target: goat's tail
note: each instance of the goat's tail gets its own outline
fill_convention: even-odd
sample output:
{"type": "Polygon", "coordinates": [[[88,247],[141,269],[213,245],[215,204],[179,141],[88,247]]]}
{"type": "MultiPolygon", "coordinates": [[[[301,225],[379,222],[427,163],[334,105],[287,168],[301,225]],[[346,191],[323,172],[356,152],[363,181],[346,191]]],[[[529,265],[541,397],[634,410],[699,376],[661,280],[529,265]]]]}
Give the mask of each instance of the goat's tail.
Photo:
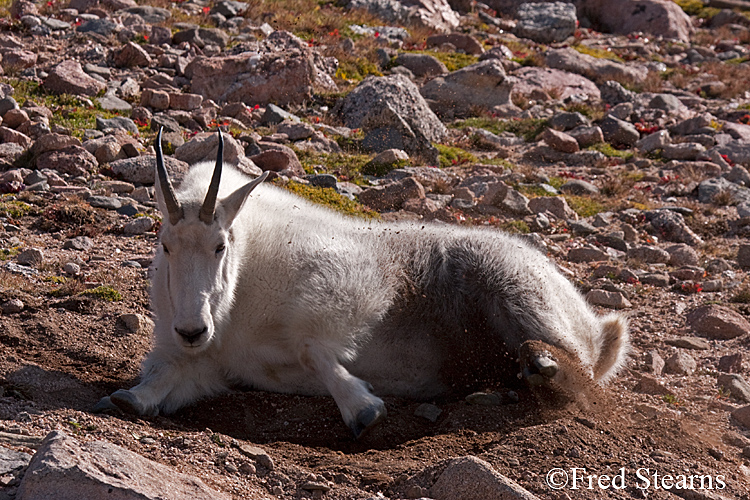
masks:
{"type": "Polygon", "coordinates": [[[627,320],[622,316],[614,314],[603,318],[601,325],[599,356],[594,365],[594,379],[600,383],[605,383],[614,376],[624,367],[631,350],[629,339],[629,334],[627,320]]]}

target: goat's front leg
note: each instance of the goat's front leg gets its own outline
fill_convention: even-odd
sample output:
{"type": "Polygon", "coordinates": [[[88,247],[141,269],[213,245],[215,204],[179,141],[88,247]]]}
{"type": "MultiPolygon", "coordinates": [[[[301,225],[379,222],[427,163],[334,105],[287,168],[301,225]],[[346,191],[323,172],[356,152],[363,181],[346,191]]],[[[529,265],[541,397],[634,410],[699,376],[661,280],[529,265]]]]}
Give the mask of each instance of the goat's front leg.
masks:
{"type": "Polygon", "coordinates": [[[158,352],[152,352],[144,362],[142,370],[141,382],[130,390],[121,389],[100,400],[92,410],[96,412],[118,409],[131,414],[147,416],[155,416],[161,413],[170,413],[185,405],[203,397],[213,395],[225,390],[226,386],[211,360],[204,360],[197,358],[175,358],[171,356],[162,355],[158,352]]]}
{"type": "Polygon", "coordinates": [[[300,362],[306,371],[313,375],[323,384],[334,399],[341,412],[344,421],[352,431],[356,438],[360,437],[383,419],[387,415],[384,403],[381,399],[372,394],[372,385],[352,375],[348,371],[338,360],[334,351],[318,341],[309,339],[304,341],[300,354],[300,362]]]}

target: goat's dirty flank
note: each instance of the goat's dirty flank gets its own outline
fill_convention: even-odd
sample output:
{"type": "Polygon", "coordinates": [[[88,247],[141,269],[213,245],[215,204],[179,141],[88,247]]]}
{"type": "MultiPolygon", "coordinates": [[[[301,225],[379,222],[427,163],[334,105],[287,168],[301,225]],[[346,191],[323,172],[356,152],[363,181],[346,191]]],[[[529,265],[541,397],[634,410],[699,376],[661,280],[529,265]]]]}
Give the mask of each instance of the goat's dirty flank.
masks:
{"type": "Polygon", "coordinates": [[[495,500],[499,498],[555,500],[750,500],[750,94],[750,5],[741,0],[587,0],[535,3],[517,0],[0,0],[0,500],[134,498],[237,500],[495,500]]]}

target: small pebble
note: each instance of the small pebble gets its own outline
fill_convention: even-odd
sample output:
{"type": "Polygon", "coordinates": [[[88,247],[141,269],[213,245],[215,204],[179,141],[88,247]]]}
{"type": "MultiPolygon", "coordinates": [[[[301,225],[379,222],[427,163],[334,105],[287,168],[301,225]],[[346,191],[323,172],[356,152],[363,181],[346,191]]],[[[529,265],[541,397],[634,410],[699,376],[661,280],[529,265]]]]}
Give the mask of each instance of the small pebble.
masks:
{"type": "Polygon", "coordinates": [[[76,276],[76,275],[80,274],[81,270],[80,266],[78,264],[71,262],[69,262],[64,264],[63,269],[64,272],[70,275],[76,276]]]}

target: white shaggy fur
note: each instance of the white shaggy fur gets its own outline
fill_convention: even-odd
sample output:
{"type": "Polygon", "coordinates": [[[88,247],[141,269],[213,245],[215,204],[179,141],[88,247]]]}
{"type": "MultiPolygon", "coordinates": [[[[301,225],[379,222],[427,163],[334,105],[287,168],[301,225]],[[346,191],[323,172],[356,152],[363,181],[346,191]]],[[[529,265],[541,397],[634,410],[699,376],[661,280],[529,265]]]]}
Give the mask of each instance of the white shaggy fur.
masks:
{"type": "MultiPolygon", "coordinates": [[[[161,245],[154,260],[152,298],[156,318],[155,345],[143,364],[142,383],[128,391],[121,390],[106,399],[121,408],[140,414],[171,412],[202,397],[214,395],[238,383],[264,390],[311,395],[332,394],[345,420],[357,436],[385,415],[384,403],[372,393],[427,399],[452,390],[460,391],[502,371],[512,377],[520,370],[517,360],[520,347],[527,340],[539,340],[575,355],[592,381],[606,382],[624,365],[629,347],[626,321],[618,316],[598,317],[548,259],[520,239],[497,231],[430,224],[386,224],[347,218],[266,183],[247,189],[250,178],[225,164],[213,224],[201,222],[198,216],[214,167],[209,162],[194,165],[176,193],[185,215],[173,226],[162,201],[161,245]]],[[[157,183],[157,196],[164,198],[157,183]]]]}

